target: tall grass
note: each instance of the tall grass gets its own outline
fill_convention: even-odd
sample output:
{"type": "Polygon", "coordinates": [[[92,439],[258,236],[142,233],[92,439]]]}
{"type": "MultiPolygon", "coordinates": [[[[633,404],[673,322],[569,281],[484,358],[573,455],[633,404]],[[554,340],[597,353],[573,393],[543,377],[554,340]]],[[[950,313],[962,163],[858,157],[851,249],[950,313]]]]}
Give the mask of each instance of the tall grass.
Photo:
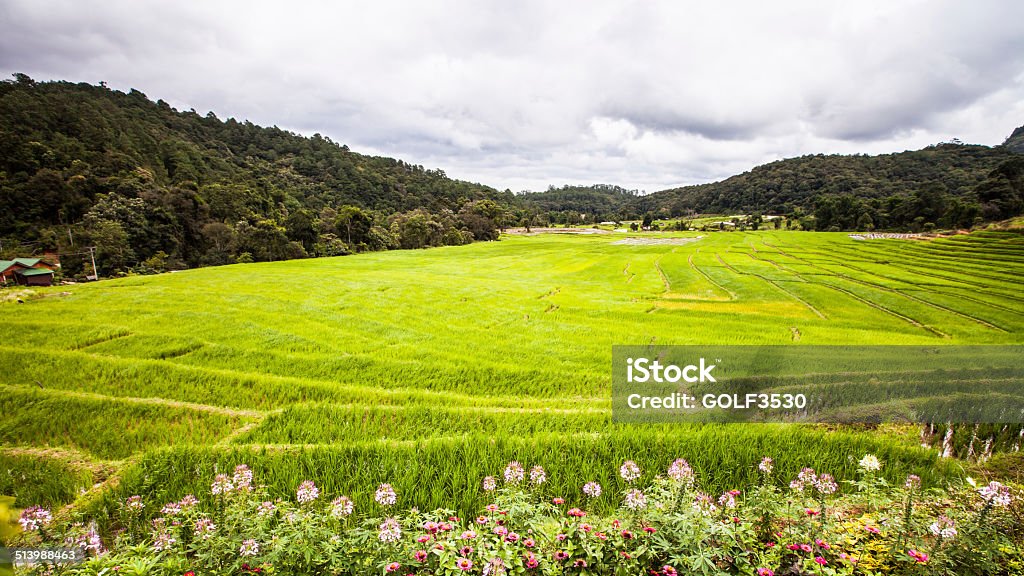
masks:
{"type": "Polygon", "coordinates": [[[608,511],[619,505],[618,494],[626,487],[615,472],[624,459],[633,459],[643,466],[647,478],[663,473],[674,458],[687,457],[708,490],[722,491],[758,481],[756,466],[765,454],[776,460],[776,482],[787,483],[806,465],[831,473],[841,480],[855,478],[856,462],[864,453],[873,453],[886,463],[884,472],[892,482],[902,482],[908,473],[918,474],[930,486],[955,472],[955,465],[939,460],[935,452],[900,445],[885,437],[863,432],[833,432],[797,426],[747,425],[672,428],[634,428],[600,434],[541,433],[526,437],[499,433],[410,441],[381,441],[320,446],[269,447],[260,445],[210,448],[181,447],[151,452],[125,471],[121,484],[101,504],[109,507],[133,494],[169,501],[189,493],[208,498],[212,476],[245,462],[282,498],[294,498],[294,490],[302,480],[314,479],[325,496],[348,495],[362,508],[373,507],[373,492],[381,481],[394,484],[403,504],[428,509],[451,506],[467,515],[485,503],[480,484],[485,475],[498,475],[510,460],[545,466],[550,480],[543,488],[551,496],[563,496],[572,504],[581,504],[580,487],[587,481],[600,481],[607,493],[595,506],[608,511]]]}
{"type": "Polygon", "coordinates": [[[98,398],[69,396],[53,392],[0,387],[0,411],[4,416],[0,421],[0,442],[10,445],[57,446],[67,447],[87,452],[101,459],[120,459],[145,449],[174,444],[206,444],[220,439],[242,424],[244,419],[240,417],[199,411],[186,408],[152,405],[98,398]]]}
{"type": "Polygon", "coordinates": [[[59,459],[26,454],[10,454],[0,451],[0,494],[11,496],[15,498],[14,506],[23,508],[34,505],[55,506],[71,502],[78,495],[79,491],[87,488],[93,484],[95,477],[88,469],[72,465],[59,459]]]}

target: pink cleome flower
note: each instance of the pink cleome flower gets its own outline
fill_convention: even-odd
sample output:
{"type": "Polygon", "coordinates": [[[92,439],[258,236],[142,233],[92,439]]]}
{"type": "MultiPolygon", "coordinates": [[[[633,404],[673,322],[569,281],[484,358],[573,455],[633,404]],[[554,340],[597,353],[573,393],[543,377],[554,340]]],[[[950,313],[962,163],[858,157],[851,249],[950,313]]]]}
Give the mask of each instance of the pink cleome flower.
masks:
{"type": "Polygon", "coordinates": [[[52,516],[48,509],[37,506],[33,506],[24,510],[20,516],[19,523],[24,531],[29,532],[37,531],[49,525],[52,520],[52,516]]]}
{"type": "Polygon", "coordinates": [[[676,482],[683,483],[692,483],[694,475],[691,467],[685,459],[680,458],[675,460],[669,467],[667,473],[670,479],[676,482]]]}
{"type": "Polygon", "coordinates": [[[397,501],[397,495],[392,486],[388,483],[381,483],[375,493],[374,499],[383,506],[393,506],[397,501]]]}
{"type": "Polygon", "coordinates": [[[345,496],[342,496],[335,499],[331,502],[331,516],[338,519],[351,515],[354,510],[354,504],[352,500],[345,496]]]}
{"type": "Polygon", "coordinates": [[[627,482],[632,483],[641,477],[641,469],[633,460],[626,460],[620,468],[620,477],[627,482]]]}
{"type": "Polygon", "coordinates": [[[319,491],[314,482],[310,480],[306,480],[300,484],[297,490],[296,495],[298,502],[303,504],[312,502],[319,497],[319,491]]]}
{"type": "Polygon", "coordinates": [[[511,461],[506,467],[504,471],[504,478],[507,484],[518,484],[524,479],[525,473],[524,467],[517,461],[511,461]]]}
{"type": "Polygon", "coordinates": [[[225,474],[217,474],[214,479],[214,481],[211,486],[211,493],[215,495],[220,495],[229,493],[235,488],[230,478],[225,474]]]}
{"type": "Polygon", "coordinates": [[[542,484],[546,481],[547,477],[545,470],[542,466],[537,465],[532,467],[529,472],[530,480],[534,485],[538,485],[542,484]]]}

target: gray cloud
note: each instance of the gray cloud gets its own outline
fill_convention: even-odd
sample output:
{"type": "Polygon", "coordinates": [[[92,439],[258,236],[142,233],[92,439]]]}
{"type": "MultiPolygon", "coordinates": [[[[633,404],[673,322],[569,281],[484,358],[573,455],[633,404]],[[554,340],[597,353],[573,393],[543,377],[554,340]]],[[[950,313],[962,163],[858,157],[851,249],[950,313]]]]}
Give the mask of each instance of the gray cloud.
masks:
{"type": "Polygon", "coordinates": [[[178,2],[9,0],[0,5],[0,71],[28,73],[36,78],[108,83],[118,89],[136,88],[179,107],[327,136],[360,151],[395,156],[461,177],[515,190],[581,182],[607,182],[649,190],[718,179],[782,157],[811,153],[892,152],[958,137],[969,142],[996,144],[1024,120],[1024,5],[1013,2],[823,1],[710,3],[590,1],[492,3],[457,0],[430,2],[310,2],[289,5],[267,2],[178,2]]]}

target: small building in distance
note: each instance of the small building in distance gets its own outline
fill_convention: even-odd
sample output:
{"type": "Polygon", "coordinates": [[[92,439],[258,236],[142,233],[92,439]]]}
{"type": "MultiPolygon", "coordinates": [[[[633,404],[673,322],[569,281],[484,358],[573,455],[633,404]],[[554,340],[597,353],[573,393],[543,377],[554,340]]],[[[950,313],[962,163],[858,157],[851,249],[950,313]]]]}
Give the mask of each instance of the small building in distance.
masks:
{"type": "Polygon", "coordinates": [[[53,284],[54,270],[59,266],[38,258],[16,258],[12,260],[0,260],[0,284],[7,285],[12,283],[20,285],[33,286],[49,286],[53,284]]]}
{"type": "Polygon", "coordinates": [[[52,286],[54,274],[53,271],[45,268],[29,268],[15,271],[15,277],[18,284],[28,286],[52,286]]]}

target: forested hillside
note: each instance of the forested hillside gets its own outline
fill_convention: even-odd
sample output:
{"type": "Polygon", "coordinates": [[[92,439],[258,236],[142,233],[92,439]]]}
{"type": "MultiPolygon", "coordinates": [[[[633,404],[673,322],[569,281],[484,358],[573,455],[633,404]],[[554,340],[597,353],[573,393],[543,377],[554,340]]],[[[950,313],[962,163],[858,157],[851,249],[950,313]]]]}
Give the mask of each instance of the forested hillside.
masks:
{"type": "Polygon", "coordinates": [[[614,220],[621,221],[637,217],[634,205],[641,192],[637,190],[628,190],[615,185],[597,184],[586,186],[565,185],[559,188],[553,186],[543,192],[528,192],[520,194],[517,198],[544,223],[574,224],[599,222],[605,220],[614,220]]]}
{"type": "Polygon", "coordinates": [[[928,225],[947,228],[968,227],[979,221],[997,220],[1021,214],[1024,198],[1024,157],[1007,148],[945,143],[914,151],[875,156],[812,155],[773,162],[719,182],[662,191],[637,199],[636,210],[663,216],[677,216],[693,212],[706,213],[756,212],[800,216],[815,215],[807,223],[819,230],[864,228],[922,229],[928,225]]]}
{"type": "Polygon", "coordinates": [[[126,94],[100,86],[62,82],[37,82],[19,73],[14,80],[0,83],[0,235],[6,251],[61,250],[69,273],[81,272],[81,251],[87,246],[97,246],[101,274],[131,269],[162,268],[346,253],[352,251],[462,243],[496,238],[499,220],[506,217],[512,195],[485,186],[451,179],[441,172],[390,158],[364,156],[319,135],[307,138],[276,128],[175,109],[134,90],[126,94]]]}

